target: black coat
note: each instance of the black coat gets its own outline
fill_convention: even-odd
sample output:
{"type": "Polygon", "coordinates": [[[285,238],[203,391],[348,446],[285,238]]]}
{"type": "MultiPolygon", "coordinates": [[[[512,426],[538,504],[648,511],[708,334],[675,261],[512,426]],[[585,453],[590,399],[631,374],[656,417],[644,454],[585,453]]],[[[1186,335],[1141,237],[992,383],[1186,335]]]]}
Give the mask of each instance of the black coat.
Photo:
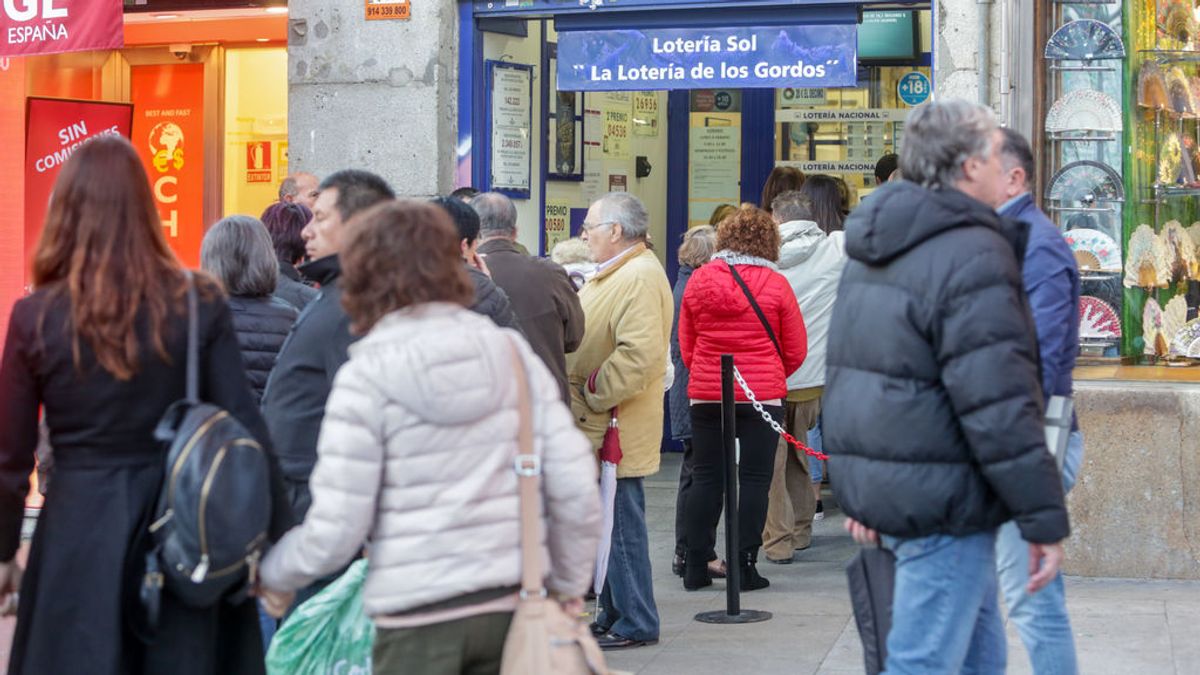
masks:
{"type": "Polygon", "coordinates": [[[301,276],[294,266],[289,263],[279,261],[279,275],[274,296],[281,299],[295,307],[299,311],[303,311],[307,304],[316,298],[318,291],[310,286],[303,284],[301,276]]]}
{"type": "Polygon", "coordinates": [[[308,480],[317,459],[317,441],[334,375],[348,359],[348,347],[355,339],[350,332],[350,320],[341,305],[341,292],[337,283],[341,270],[338,256],[332,255],[302,266],[302,274],[320,284],[319,294],[300,315],[282,347],[263,396],[262,407],[287,483],[295,517],[301,521],[309,506],[308,480]]]}
{"type": "Polygon", "coordinates": [[[1022,287],[1021,267],[1026,225],[1001,219],[988,207],[956,190],[930,191],[907,181],[884,185],[846,221],[846,248],[850,259],[840,285],[829,334],[828,373],[823,402],[823,429],[833,486],[840,504],[851,517],[886,534],[907,538],[942,533],[957,536],[990,529],[1015,518],[1025,540],[1041,543],[1059,542],[1070,533],[1060,477],[1045,446],[1035,330],[1022,287]]]}
{"type": "MultiPolygon", "coordinates": [[[[19,545],[25,495],[37,445],[39,406],[43,406],[55,459],[44,506],[39,517],[22,586],[8,673],[84,673],[115,675],[133,672],[208,675],[264,672],[260,633],[253,599],[204,609],[186,608],[164,593],[160,628],[151,645],[135,636],[139,605],[136,599],[149,542],[147,533],[164,475],[165,447],[154,439],[153,430],[169,404],[184,397],[186,364],[186,308],[178,306],[164,339],[169,362],[148,345],[146,320],[138,328],[143,348],[138,372],[128,381],[118,381],[98,366],[87,343],[80,341],[81,367],[75,366],[66,327],[69,315],[68,299],[40,290],[14,305],[0,371],[0,560],[11,560],[19,545]],[[39,339],[39,318],[45,316],[39,339]]],[[[244,376],[229,310],[213,285],[203,294],[199,310],[201,398],[227,409],[269,450],[273,504],[272,537],[277,539],[291,524],[290,513],[267,433],[244,376]]]]}
{"type": "Polygon", "coordinates": [[[519,323],[508,296],[488,275],[472,266],[467,265],[466,267],[475,289],[474,303],[469,309],[490,318],[500,327],[521,330],[519,323]]]}
{"type": "Polygon", "coordinates": [[[260,402],[269,376],[275,364],[280,350],[299,314],[293,306],[273,296],[258,297],[231,297],[229,301],[234,327],[242,356],[242,363],[254,394],[256,402],[260,402]]]}
{"type": "Polygon", "coordinates": [[[692,434],[690,399],[687,392],[690,378],[690,373],[683,361],[678,336],[679,319],[682,301],[688,282],[694,270],[691,266],[681,264],[678,270],[677,278],[673,288],[674,305],[675,311],[670,340],[670,357],[676,373],[668,394],[669,416],[671,437],[675,440],[691,440],[692,434]]]}

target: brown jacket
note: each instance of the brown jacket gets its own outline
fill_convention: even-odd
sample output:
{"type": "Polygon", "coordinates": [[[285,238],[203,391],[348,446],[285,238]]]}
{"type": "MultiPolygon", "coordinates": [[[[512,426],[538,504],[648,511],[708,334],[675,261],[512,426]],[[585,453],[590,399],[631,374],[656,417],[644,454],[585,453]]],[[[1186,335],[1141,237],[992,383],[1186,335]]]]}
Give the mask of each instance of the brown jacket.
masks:
{"type": "Polygon", "coordinates": [[[584,335],[584,313],[575,289],[563,268],[551,261],[522,254],[510,240],[494,239],[480,245],[478,252],[484,258],[493,280],[508,296],[521,327],[533,350],[548,367],[558,384],[564,402],[569,404],[570,399],[567,388],[566,354],[576,351],[584,335]]]}
{"type": "Polygon", "coordinates": [[[582,288],[580,296],[587,319],[587,330],[580,348],[568,358],[568,377],[577,425],[592,441],[594,448],[599,448],[609,421],[611,408],[619,405],[619,433],[623,457],[618,469],[618,478],[633,478],[651,475],[658,471],[664,419],[664,383],[673,313],[673,296],[663,268],[652,252],[640,245],[613,266],[599,274],[582,288]],[[597,372],[595,392],[587,391],[587,380],[593,372],[597,372]]]}

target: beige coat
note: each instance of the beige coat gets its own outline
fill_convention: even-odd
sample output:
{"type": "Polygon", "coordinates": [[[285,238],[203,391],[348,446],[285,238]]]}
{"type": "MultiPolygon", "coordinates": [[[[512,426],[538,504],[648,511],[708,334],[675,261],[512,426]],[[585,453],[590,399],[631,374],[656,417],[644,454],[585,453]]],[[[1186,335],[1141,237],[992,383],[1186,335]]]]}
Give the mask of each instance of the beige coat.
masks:
{"type": "Polygon", "coordinates": [[[613,408],[619,405],[619,427],[623,459],[618,468],[618,478],[633,478],[651,475],[658,472],[663,429],[663,386],[673,314],[672,293],[662,266],[652,252],[640,245],[614,266],[600,273],[583,287],[580,296],[586,319],[585,337],[577,351],[567,357],[568,377],[576,422],[597,450],[600,446],[613,408]],[[587,379],[598,369],[595,394],[587,390],[587,379]]]}
{"type": "Polygon", "coordinates": [[[591,581],[601,519],[597,468],[588,441],[576,430],[553,377],[518,332],[496,327],[489,319],[452,304],[428,304],[387,315],[366,337],[350,348],[350,360],[336,375],[318,445],[318,459],[311,481],[313,504],[303,524],[287,533],[267,555],[260,570],[266,587],[292,591],[341,568],[369,541],[369,570],[363,593],[365,611],[372,616],[394,614],[479,591],[518,585],[520,576],[519,513],[514,459],[518,451],[518,395],[511,344],[516,341],[531,384],[536,453],[542,458],[544,560],[549,591],[580,597],[591,581]]]}

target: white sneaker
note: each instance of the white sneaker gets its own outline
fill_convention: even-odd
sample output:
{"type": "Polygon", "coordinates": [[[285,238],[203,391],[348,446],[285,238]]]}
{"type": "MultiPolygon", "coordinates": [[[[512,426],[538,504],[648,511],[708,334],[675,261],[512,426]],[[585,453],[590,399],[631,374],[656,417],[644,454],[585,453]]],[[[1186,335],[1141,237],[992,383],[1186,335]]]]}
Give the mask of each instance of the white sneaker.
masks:
{"type": "Polygon", "coordinates": [[[814,521],[819,521],[824,519],[825,515],[822,500],[817,500],[816,504],[816,508],[814,516],[814,521]]]}

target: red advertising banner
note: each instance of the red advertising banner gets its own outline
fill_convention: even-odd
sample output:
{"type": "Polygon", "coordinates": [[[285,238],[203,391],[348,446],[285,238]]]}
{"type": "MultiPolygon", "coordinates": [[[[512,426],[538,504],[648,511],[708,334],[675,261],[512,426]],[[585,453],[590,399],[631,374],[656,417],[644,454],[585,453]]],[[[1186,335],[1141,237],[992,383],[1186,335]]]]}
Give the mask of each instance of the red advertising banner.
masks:
{"type": "Polygon", "coordinates": [[[4,0],[0,5],[0,56],[21,56],[73,51],[115,49],[123,46],[123,0],[4,0]]]}
{"type": "Polygon", "coordinates": [[[25,216],[24,229],[24,261],[27,269],[40,236],[51,192],[62,166],[76,149],[87,140],[102,135],[117,134],[130,138],[133,110],[130,104],[29,97],[27,102],[24,173],[25,216]]]}
{"type": "Polygon", "coordinates": [[[203,129],[204,73],[202,64],[136,66],[132,68],[131,95],[135,110],[132,140],[146,168],[168,243],[185,266],[198,268],[200,245],[203,237],[204,151],[203,129]]]}

